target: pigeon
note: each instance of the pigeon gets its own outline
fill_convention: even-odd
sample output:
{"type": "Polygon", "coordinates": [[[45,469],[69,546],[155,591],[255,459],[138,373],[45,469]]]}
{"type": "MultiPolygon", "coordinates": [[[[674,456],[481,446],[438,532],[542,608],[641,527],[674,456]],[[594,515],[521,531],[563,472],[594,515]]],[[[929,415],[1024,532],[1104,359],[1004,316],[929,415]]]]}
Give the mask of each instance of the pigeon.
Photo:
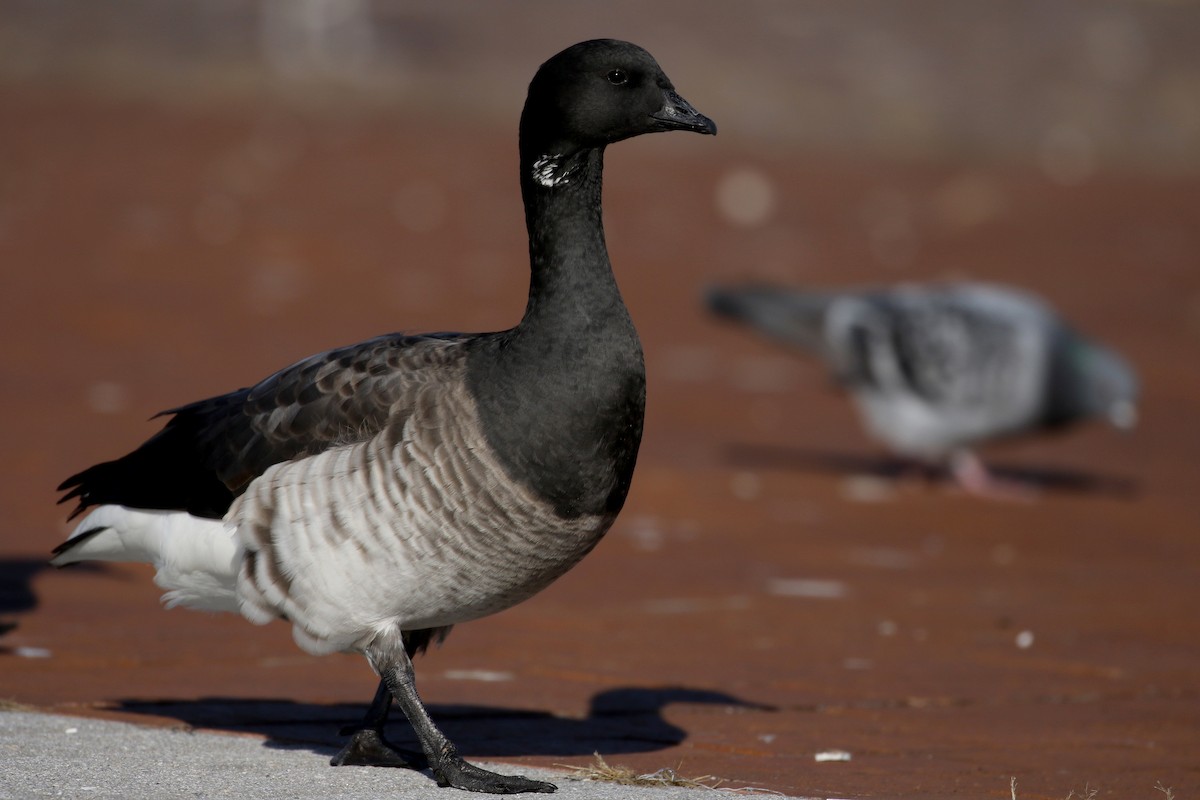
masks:
{"type": "Polygon", "coordinates": [[[366,717],[333,764],[418,766],[388,743],[382,731],[394,698],[411,724],[438,785],[486,793],[552,792],[553,784],[490,772],[465,761],[431,718],[416,690],[412,659],[456,625],[501,611],[529,598],[569,570],[597,544],[624,505],[634,469],[644,418],[645,374],[641,343],[618,289],[605,245],[600,206],[605,146],[638,135],[669,130],[716,134],[716,125],[681,97],[649,52],[625,41],[593,40],[570,46],[541,65],[530,84],[519,128],[520,181],[529,239],[531,278],[525,313],[512,329],[486,333],[389,334],[305,358],[246,388],[170,409],[164,427],[131,453],[74,474],[59,487],[85,517],[53,555],[55,566],[90,560],[151,562],[167,605],[238,613],[254,624],[286,619],[299,646],[308,653],[358,652],[381,679],[366,717]]]}
{"type": "Polygon", "coordinates": [[[774,340],[797,347],[821,358],[854,399],[867,431],[902,456],[930,465],[946,465],[959,484],[973,493],[1005,495],[1004,483],[993,477],[970,448],[985,441],[1064,428],[1085,419],[1100,418],[1123,430],[1135,425],[1138,384],[1133,368],[1118,354],[1072,329],[1047,303],[1027,292],[995,284],[965,282],[941,284],[910,284],[854,290],[807,291],[767,286],[716,287],[707,294],[707,305],[715,314],[744,323],[774,340]]]}

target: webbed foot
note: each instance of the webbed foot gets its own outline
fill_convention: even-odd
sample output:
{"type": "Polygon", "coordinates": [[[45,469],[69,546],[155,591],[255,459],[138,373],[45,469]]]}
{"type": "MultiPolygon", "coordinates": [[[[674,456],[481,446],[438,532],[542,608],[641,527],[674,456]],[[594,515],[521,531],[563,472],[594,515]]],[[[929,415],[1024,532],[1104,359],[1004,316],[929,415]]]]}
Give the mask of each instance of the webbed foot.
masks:
{"type": "Polygon", "coordinates": [[[342,735],[351,735],[350,741],[336,754],[331,759],[331,766],[353,766],[398,767],[414,769],[423,769],[425,760],[421,754],[404,752],[393,746],[383,735],[381,730],[370,728],[353,727],[342,730],[342,735]]]}
{"type": "Polygon", "coordinates": [[[555,792],[557,788],[554,784],[533,780],[518,776],[506,776],[486,770],[465,761],[456,755],[444,758],[441,764],[433,767],[434,776],[439,786],[456,788],[468,791],[495,794],[513,794],[530,792],[549,793],[555,792]]]}

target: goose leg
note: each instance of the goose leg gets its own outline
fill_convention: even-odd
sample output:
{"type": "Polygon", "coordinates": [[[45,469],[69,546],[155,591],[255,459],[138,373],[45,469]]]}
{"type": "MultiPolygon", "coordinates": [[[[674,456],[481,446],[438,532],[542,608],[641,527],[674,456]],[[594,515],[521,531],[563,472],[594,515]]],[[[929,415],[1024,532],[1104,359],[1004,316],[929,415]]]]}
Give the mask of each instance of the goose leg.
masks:
{"type": "Polygon", "coordinates": [[[467,762],[458,755],[456,748],[435,724],[429,715],[416,690],[414,670],[411,659],[401,643],[399,635],[391,636],[385,634],[377,637],[366,649],[367,658],[403,711],[414,729],[438,784],[475,792],[498,794],[511,794],[529,792],[554,792],[557,788],[553,784],[528,779],[518,776],[506,776],[483,769],[467,762]]]}
{"type": "Polygon", "coordinates": [[[351,736],[350,741],[330,760],[332,766],[364,766],[420,768],[418,754],[404,752],[393,746],[384,735],[383,730],[389,714],[392,698],[385,682],[381,681],[365,717],[359,725],[342,728],[341,735],[351,736]]]}

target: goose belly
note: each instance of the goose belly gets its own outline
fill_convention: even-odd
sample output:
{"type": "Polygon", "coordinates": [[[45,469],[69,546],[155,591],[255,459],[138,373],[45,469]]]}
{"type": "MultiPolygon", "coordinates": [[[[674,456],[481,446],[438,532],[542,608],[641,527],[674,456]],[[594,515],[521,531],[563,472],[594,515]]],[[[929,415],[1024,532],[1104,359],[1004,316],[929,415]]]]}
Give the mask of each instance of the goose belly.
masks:
{"type": "Polygon", "coordinates": [[[410,422],[398,438],[385,433],[368,442],[326,451],[316,456],[274,466],[252,484],[229,512],[246,554],[237,580],[240,611],[256,623],[282,616],[292,622],[297,643],[315,653],[357,649],[385,629],[411,630],[451,625],[495,613],[532,596],[574,565],[592,548],[612,522],[612,516],[559,517],[549,504],[510,479],[482,442],[455,442],[441,438],[425,444],[410,422]]]}

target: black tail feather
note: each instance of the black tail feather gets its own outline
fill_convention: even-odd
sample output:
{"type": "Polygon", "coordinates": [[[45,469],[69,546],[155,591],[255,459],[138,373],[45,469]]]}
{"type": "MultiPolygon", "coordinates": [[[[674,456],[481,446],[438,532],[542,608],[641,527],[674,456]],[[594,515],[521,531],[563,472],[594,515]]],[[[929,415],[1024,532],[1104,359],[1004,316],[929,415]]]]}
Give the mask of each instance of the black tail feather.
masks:
{"type": "Polygon", "coordinates": [[[106,504],[116,504],[145,509],[181,510],[197,516],[218,519],[224,516],[235,495],[220,479],[198,448],[197,421],[188,414],[177,414],[160,432],[130,453],[118,459],[97,464],[67,478],[57,489],[66,493],[58,502],[78,501],[69,518],[74,518],[91,506],[106,504]]]}

